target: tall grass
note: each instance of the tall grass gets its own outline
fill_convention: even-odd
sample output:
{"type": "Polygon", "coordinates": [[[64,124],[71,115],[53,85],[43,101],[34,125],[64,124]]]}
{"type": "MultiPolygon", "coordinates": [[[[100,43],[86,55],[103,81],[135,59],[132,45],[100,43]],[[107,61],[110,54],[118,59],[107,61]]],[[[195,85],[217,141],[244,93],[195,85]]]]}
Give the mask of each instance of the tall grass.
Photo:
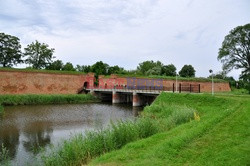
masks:
{"type": "Polygon", "coordinates": [[[5,165],[6,166],[10,165],[10,163],[8,155],[8,151],[6,147],[5,148],[3,144],[1,145],[0,146],[0,165],[5,165]]]}
{"type": "Polygon", "coordinates": [[[117,123],[112,123],[107,129],[96,131],[87,132],[85,136],[81,135],[77,135],[71,139],[63,142],[59,149],[52,149],[52,152],[48,155],[43,155],[43,160],[45,165],[79,165],[88,163],[91,159],[99,156],[107,152],[113,151],[121,148],[128,143],[139,140],[145,138],[162,131],[168,130],[176,126],[189,121],[194,118],[194,109],[191,109],[185,106],[181,106],[173,105],[170,107],[165,108],[161,107],[157,104],[154,104],[145,108],[145,112],[141,117],[134,121],[121,121],[117,123]]]}
{"type": "Polygon", "coordinates": [[[73,95],[36,95],[31,94],[27,95],[0,95],[0,104],[5,105],[24,105],[43,104],[54,104],[73,103],[84,103],[88,101],[97,101],[97,99],[93,96],[89,94],[83,95],[71,94],[73,95]]]}

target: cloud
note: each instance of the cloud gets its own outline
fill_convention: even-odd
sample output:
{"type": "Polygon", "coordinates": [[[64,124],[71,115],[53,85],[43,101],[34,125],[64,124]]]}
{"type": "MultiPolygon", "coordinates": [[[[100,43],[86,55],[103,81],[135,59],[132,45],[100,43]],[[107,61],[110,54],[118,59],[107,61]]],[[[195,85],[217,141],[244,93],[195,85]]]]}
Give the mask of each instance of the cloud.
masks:
{"type": "MultiPolygon", "coordinates": [[[[3,32],[17,36],[21,39],[22,45],[25,46],[35,40],[47,43],[52,47],[56,49],[55,55],[65,62],[70,61],[75,64],[92,64],[97,61],[101,60],[111,65],[117,65],[122,66],[128,69],[135,69],[137,64],[145,60],[160,60],[166,64],[174,63],[179,71],[184,64],[191,64],[195,67],[198,76],[208,76],[208,69],[213,68],[215,72],[221,70],[221,65],[217,60],[217,53],[225,35],[233,28],[239,25],[249,23],[250,13],[248,7],[250,3],[246,0],[199,1],[195,0],[186,1],[152,0],[78,0],[66,1],[56,0],[52,1],[46,0],[36,0],[32,1],[24,0],[0,0],[0,28],[3,32]]],[[[232,73],[236,77],[238,73],[232,73]]]]}

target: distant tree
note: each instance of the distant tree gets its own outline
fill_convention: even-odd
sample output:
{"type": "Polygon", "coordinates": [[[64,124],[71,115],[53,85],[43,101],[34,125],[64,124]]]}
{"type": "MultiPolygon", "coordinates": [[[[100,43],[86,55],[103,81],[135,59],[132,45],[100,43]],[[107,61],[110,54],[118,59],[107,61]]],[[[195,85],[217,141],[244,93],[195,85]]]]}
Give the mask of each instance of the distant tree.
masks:
{"type": "Polygon", "coordinates": [[[109,65],[105,63],[101,62],[103,61],[98,61],[100,62],[97,62],[91,66],[91,71],[95,73],[97,75],[95,76],[102,75],[107,75],[108,73],[108,71],[109,65]]]}
{"type": "Polygon", "coordinates": [[[54,49],[54,48],[49,49],[49,45],[48,45],[44,43],[40,43],[36,40],[37,41],[33,42],[24,49],[24,55],[27,56],[26,63],[32,65],[33,68],[37,69],[41,69],[45,68],[51,64],[52,63],[52,59],[56,57],[53,57],[54,49]]]}
{"type": "Polygon", "coordinates": [[[223,63],[223,70],[228,72],[235,68],[236,69],[242,69],[241,77],[242,79],[249,87],[247,86],[246,87],[249,91],[250,94],[250,42],[250,24],[247,24],[243,26],[239,26],[230,31],[228,35],[226,36],[225,37],[222,46],[219,50],[219,53],[217,58],[223,63]]]}
{"type": "Polygon", "coordinates": [[[63,72],[64,71],[75,71],[75,69],[72,63],[68,62],[62,67],[63,72]]]}
{"type": "Polygon", "coordinates": [[[12,66],[23,62],[21,58],[22,57],[21,48],[20,41],[19,43],[19,38],[4,33],[0,33],[0,64],[4,67],[12,67],[12,66]]]}
{"type": "Polygon", "coordinates": [[[76,65],[76,69],[75,67],[76,71],[88,73],[91,72],[91,66],[89,65],[81,65],[83,66],[79,65],[76,65]]]}
{"type": "Polygon", "coordinates": [[[145,74],[148,75],[161,75],[161,66],[157,66],[153,67],[153,68],[148,70],[145,74]]]}
{"type": "Polygon", "coordinates": [[[180,71],[179,70],[179,75],[182,77],[195,77],[195,72],[196,72],[192,65],[184,65],[180,71]]]}
{"type": "Polygon", "coordinates": [[[125,72],[124,68],[120,67],[117,65],[113,66],[112,66],[108,68],[108,74],[120,74],[125,73],[125,72]]]}
{"type": "Polygon", "coordinates": [[[163,66],[161,71],[161,75],[171,76],[175,76],[176,74],[176,67],[172,64],[167,65],[163,66]]]}
{"type": "Polygon", "coordinates": [[[47,65],[46,69],[51,70],[62,70],[62,69],[64,65],[62,61],[61,60],[57,60],[53,62],[48,66],[47,65]]]}
{"type": "Polygon", "coordinates": [[[157,61],[155,62],[151,60],[152,61],[145,61],[139,64],[139,67],[138,65],[137,70],[143,74],[146,74],[147,70],[148,72],[149,70],[154,68],[155,67],[161,67],[164,65],[159,61],[157,61]]]}

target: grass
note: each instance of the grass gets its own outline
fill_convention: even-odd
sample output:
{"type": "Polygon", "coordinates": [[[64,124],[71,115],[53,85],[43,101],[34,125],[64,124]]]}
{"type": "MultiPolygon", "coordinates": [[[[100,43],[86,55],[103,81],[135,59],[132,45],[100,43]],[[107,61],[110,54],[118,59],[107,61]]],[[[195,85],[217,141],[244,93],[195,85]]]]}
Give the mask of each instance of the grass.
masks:
{"type": "Polygon", "coordinates": [[[71,94],[73,95],[42,95],[28,94],[26,95],[0,95],[0,114],[3,114],[4,111],[3,106],[16,105],[26,105],[45,104],[61,104],[74,103],[78,103],[95,102],[99,100],[95,97],[89,94],[83,95],[71,94]]]}
{"type": "MultiPolygon", "coordinates": [[[[238,96],[217,96],[213,97],[208,95],[176,94],[172,94],[162,93],[150,107],[146,108],[145,112],[153,117],[151,118],[165,117],[169,118],[168,111],[158,111],[161,110],[172,110],[173,105],[183,106],[195,111],[196,113],[197,120],[193,120],[188,123],[183,123],[147,138],[134,142],[128,144],[119,150],[105,154],[91,161],[90,165],[245,165],[250,164],[250,130],[249,126],[250,120],[250,96],[236,97],[238,96]]],[[[164,127],[165,125],[161,123],[164,127]]]]}
{"type": "Polygon", "coordinates": [[[86,74],[86,73],[75,71],[66,71],[54,70],[38,69],[40,70],[36,69],[28,68],[24,69],[12,68],[8,68],[0,67],[0,71],[7,71],[22,72],[29,72],[42,73],[61,74],[67,74],[78,75],[82,75],[86,74]]]}
{"type": "Polygon", "coordinates": [[[108,152],[116,150],[121,148],[125,145],[131,142],[143,139],[160,132],[168,130],[177,126],[183,123],[189,122],[190,120],[194,119],[195,110],[187,107],[188,106],[182,106],[172,105],[168,107],[160,107],[154,104],[154,106],[146,107],[143,116],[134,121],[119,122],[115,124],[111,124],[108,128],[100,131],[88,132],[85,136],[81,135],[77,135],[71,139],[66,141],[61,145],[59,149],[52,149],[52,152],[48,155],[44,155],[43,160],[45,165],[79,165],[88,163],[92,159],[108,152]]]}

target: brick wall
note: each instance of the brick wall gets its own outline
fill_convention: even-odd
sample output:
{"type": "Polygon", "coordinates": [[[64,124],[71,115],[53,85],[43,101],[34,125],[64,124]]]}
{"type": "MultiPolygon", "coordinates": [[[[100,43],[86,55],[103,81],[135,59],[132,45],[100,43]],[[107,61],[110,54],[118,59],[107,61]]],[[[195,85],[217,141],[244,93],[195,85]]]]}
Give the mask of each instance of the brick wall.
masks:
{"type": "MultiPolygon", "coordinates": [[[[99,76],[99,86],[102,88],[108,87],[106,88],[113,87],[114,84],[115,85],[118,87],[122,87],[128,84],[127,81],[128,80],[124,77],[118,77],[114,75],[113,74],[110,78],[106,78],[103,76],[99,76]]],[[[193,84],[191,85],[196,85],[200,84],[200,91],[203,92],[211,92],[212,87],[211,86],[211,82],[205,82],[187,81],[178,81],[178,87],[180,83],[183,85],[188,85],[193,84]]],[[[228,82],[216,83],[215,81],[214,86],[214,91],[216,92],[220,92],[231,91],[231,89],[228,82]]],[[[172,91],[173,84],[177,83],[174,81],[176,80],[162,80],[163,86],[165,87],[169,87],[169,90],[172,91]]],[[[154,79],[145,79],[148,80],[154,80],[154,79]]],[[[155,80],[159,80],[160,79],[156,79],[155,80]]]]}
{"type": "Polygon", "coordinates": [[[13,71],[0,71],[0,94],[76,94],[81,87],[83,87],[84,81],[88,81],[90,86],[93,86],[94,82],[94,74],[82,75],[60,74],[36,72],[13,71]]]}

